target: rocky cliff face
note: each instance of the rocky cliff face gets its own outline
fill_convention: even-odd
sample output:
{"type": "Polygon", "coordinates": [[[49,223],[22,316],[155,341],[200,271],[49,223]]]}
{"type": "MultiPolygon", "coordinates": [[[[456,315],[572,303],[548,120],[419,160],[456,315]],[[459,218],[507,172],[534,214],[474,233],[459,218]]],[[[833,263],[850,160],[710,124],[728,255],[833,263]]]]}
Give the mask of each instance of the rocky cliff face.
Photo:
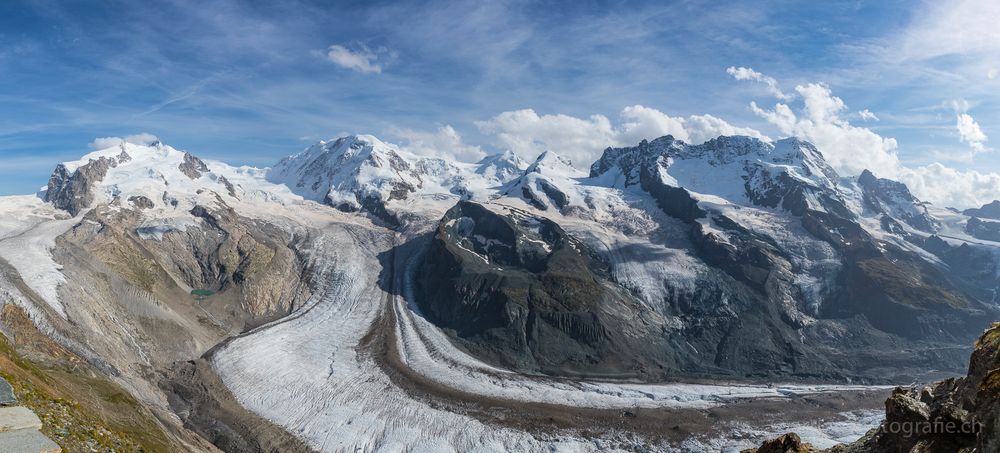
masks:
{"type": "Polygon", "coordinates": [[[977,217],[973,217],[968,220],[965,229],[967,233],[976,238],[989,241],[1000,241],[1000,221],[983,220],[977,217]]]}
{"type": "Polygon", "coordinates": [[[488,362],[526,372],[565,375],[629,376],[652,380],[681,376],[731,377],[796,376],[801,378],[880,380],[887,364],[899,370],[950,361],[947,356],[931,353],[918,358],[893,352],[900,346],[935,349],[932,345],[896,337],[864,321],[815,318],[804,315],[795,301],[800,298],[789,259],[775,245],[749,231],[739,230],[724,241],[694,221],[690,230],[708,267],[699,274],[692,290],[674,289],[664,303],[670,308],[666,314],[652,310],[615,281],[604,258],[546,218],[503,206],[463,201],[450,210],[440,222],[415,277],[417,303],[427,317],[450,333],[455,343],[488,362]],[[843,347],[864,350],[863,359],[845,357],[843,347]]]}
{"type": "Polygon", "coordinates": [[[862,191],[863,202],[867,208],[880,214],[881,218],[880,223],[887,232],[906,235],[905,229],[898,222],[902,222],[913,228],[928,233],[935,233],[940,227],[939,222],[929,213],[927,207],[912,195],[904,184],[883,178],[878,178],[866,169],[856,180],[862,191]]]}
{"type": "Polygon", "coordinates": [[[671,358],[665,342],[650,336],[658,328],[648,320],[630,316],[637,311],[637,302],[609,281],[608,266],[584,245],[570,236],[552,221],[521,212],[502,210],[503,214],[473,202],[459,202],[441,221],[416,276],[420,307],[432,320],[453,333],[453,338],[476,355],[503,366],[528,372],[557,374],[628,377],[659,373],[671,358]]]}
{"type": "Polygon", "coordinates": [[[52,203],[58,208],[68,211],[71,215],[75,215],[92,204],[95,199],[94,186],[103,180],[109,169],[116,167],[120,163],[124,163],[131,159],[124,149],[118,157],[100,157],[95,160],[91,160],[78,168],[74,172],[70,172],[65,165],[59,164],[54,171],[49,180],[45,194],[45,200],[52,203]]]}

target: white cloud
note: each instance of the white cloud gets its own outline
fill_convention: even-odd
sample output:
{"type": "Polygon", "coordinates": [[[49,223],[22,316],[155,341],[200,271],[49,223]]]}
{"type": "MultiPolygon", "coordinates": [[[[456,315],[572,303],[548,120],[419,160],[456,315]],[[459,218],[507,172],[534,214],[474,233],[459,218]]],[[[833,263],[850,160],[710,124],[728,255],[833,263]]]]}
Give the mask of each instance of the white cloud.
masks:
{"type": "Polygon", "coordinates": [[[503,112],[486,121],[479,121],[475,123],[483,133],[494,136],[498,145],[532,159],[545,150],[552,150],[559,154],[572,160],[575,165],[588,165],[602,148],[616,144],[616,132],[607,117],[600,115],[592,115],[587,120],[562,114],[548,115],[538,115],[532,108],[513,111],[503,112]]]}
{"type": "Polygon", "coordinates": [[[914,168],[901,168],[898,177],[918,198],[940,206],[950,206],[959,208],[978,207],[1000,198],[1000,176],[996,173],[985,173],[977,171],[963,171],[948,167],[940,163],[933,163],[926,166],[914,168]]]}
{"type": "Polygon", "coordinates": [[[641,105],[635,105],[624,108],[620,115],[623,121],[615,138],[616,143],[624,142],[634,144],[644,139],[649,139],[667,135],[671,135],[678,139],[685,141],[690,141],[688,132],[685,127],[683,118],[670,116],[656,109],[645,107],[641,105]]]}
{"type": "Polygon", "coordinates": [[[325,54],[325,58],[331,62],[341,67],[364,73],[381,73],[383,68],[379,61],[382,55],[388,55],[388,53],[384,48],[377,52],[371,50],[365,46],[361,45],[355,51],[341,45],[330,45],[325,54]]]}
{"type": "Polygon", "coordinates": [[[965,99],[955,99],[951,101],[952,108],[958,113],[964,113],[968,111],[970,107],[969,102],[965,99]]]}
{"type": "Polygon", "coordinates": [[[158,140],[158,139],[155,135],[144,132],[138,134],[121,137],[109,137],[97,138],[88,145],[92,149],[98,150],[110,148],[118,145],[123,142],[142,145],[146,145],[158,140]]]}
{"type": "Polygon", "coordinates": [[[531,109],[504,112],[486,121],[475,122],[482,132],[495,138],[497,145],[531,158],[546,150],[551,150],[572,160],[575,164],[585,166],[596,160],[604,149],[610,146],[633,146],[644,139],[653,139],[669,134],[682,141],[698,144],[721,135],[746,135],[766,140],[770,139],[754,129],[737,127],[719,118],[709,115],[694,115],[687,117],[672,117],[661,111],[640,105],[624,107],[620,115],[620,124],[616,126],[604,115],[592,115],[586,119],[561,114],[539,115],[531,109]]]}
{"type": "Polygon", "coordinates": [[[693,115],[684,120],[684,125],[689,135],[688,142],[696,144],[704,142],[722,135],[741,135],[753,137],[766,141],[771,141],[771,138],[752,128],[736,127],[721,119],[710,115],[707,114],[703,115],[693,115]]]}
{"type": "Polygon", "coordinates": [[[829,88],[822,84],[797,85],[796,91],[803,99],[803,108],[797,113],[787,104],[777,103],[772,111],[763,109],[751,102],[751,108],[754,113],[771,123],[784,135],[800,137],[814,143],[833,167],[839,172],[846,175],[857,175],[866,168],[881,176],[891,177],[897,173],[899,166],[896,140],[892,138],[885,138],[867,128],[853,126],[839,115],[847,109],[845,103],[839,98],[833,95],[829,88]]]}
{"type": "Polygon", "coordinates": [[[985,151],[985,144],[987,137],[982,131],[979,125],[972,116],[966,113],[961,113],[957,115],[956,125],[961,141],[970,145],[973,150],[977,152],[985,151]]]}
{"type": "Polygon", "coordinates": [[[794,95],[787,94],[782,91],[779,86],[777,80],[772,77],[767,76],[748,67],[729,67],[726,72],[737,80],[746,81],[754,81],[763,83],[767,86],[770,93],[780,100],[788,101],[793,99],[794,95]]]}
{"type": "Polygon", "coordinates": [[[990,68],[987,72],[987,78],[991,80],[996,78],[998,76],[998,72],[1000,72],[997,68],[990,68]]]}
{"type": "Polygon", "coordinates": [[[879,118],[872,112],[868,108],[858,112],[860,119],[867,121],[879,121],[879,118]]]}
{"type": "Polygon", "coordinates": [[[443,125],[433,132],[416,131],[409,129],[394,129],[389,132],[405,141],[401,149],[415,154],[430,157],[438,157],[466,162],[477,162],[487,155],[480,147],[463,143],[462,138],[458,132],[450,125],[443,125]]]}
{"type": "Polygon", "coordinates": [[[964,99],[955,99],[951,103],[956,115],[956,128],[959,134],[960,141],[969,145],[972,149],[974,153],[981,152],[986,150],[985,143],[988,139],[976,120],[966,112],[970,109],[970,105],[968,101],[964,99]]]}
{"type": "MultiPolygon", "coordinates": [[[[1000,197],[1000,174],[955,169],[936,162],[922,167],[906,167],[901,163],[897,153],[898,144],[895,139],[882,136],[867,128],[853,126],[841,115],[847,108],[843,100],[833,95],[828,86],[821,84],[808,84],[795,87],[802,100],[802,108],[797,111],[787,104],[779,103],[771,110],[766,110],[751,102],[752,111],[773,125],[784,135],[797,136],[814,143],[833,167],[843,175],[856,175],[866,168],[878,176],[898,180],[906,184],[915,196],[936,205],[963,208],[982,205],[1000,197]]],[[[959,117],[958,127],[965,142],[972,144],[985,142],[986,137],[972,118],[964,113],[970,106],[963,98],[951,102],[959,117]]]]}
{"type": "Polygon", "coordinates": [[[938,57],[956,55],[985,54],[1000,54],[1000,30],[997,26],[997,19],[1000,15],[1000,3],[993,0],[961,0],[948,2],[930,2],[921,15],[903,33],[898,51],[901,59],[925,60],[938,57]]]}

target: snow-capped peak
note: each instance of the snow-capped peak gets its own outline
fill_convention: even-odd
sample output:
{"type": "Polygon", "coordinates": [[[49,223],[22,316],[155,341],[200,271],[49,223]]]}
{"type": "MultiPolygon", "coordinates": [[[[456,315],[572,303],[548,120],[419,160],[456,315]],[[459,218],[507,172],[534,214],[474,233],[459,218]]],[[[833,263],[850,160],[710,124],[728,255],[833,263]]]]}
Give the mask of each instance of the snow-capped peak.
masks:
{"type": "Polygon", "coordinates": [[[562,157],[552,151],[545,151],[539,155],[520,177],[503,186],[500,191],[500,196],[508,196],[519,197],[538,209],[547,210],[551,205],[561,210],[571,205],[581,202],[575,194],[578,181],[587,175],[575,168],[569,159],[562,157]]]}
{"type": "Polygon", "coordinates": [[[547,150],[540,154],[536,159],[525,171],[525,173],[541,173],[552,176],[561,176],[580,177],[585,175],[572,164],[571,160],[557,154],[551,150],[547,150]]]}
{"type": "MultiPolygon", "coordinates": [[[[386,143],[370,135],[352,135],[332,140],[318,142],[300,153],[283,159],[270,169],[267,177],[269,181],[286,185],[294,192],[308,199],[325,203],[344,211],[366,210],[385,220],[395,222],[395,215],[387,203],[411,200],[415,196],[452,197],[466,198],[499,184],[488,182],[480,164],[468,164],[448,161],[440,158],[415,155],[392,144],[386,143]]],[[[493,162],[494,169],[505,164],[501,159],[493,162]]]]}
{"type": "Polygon", "coordinates": [[[59,208],[66,210],[75,215],[96,203],[106,203],[116,206],[130,206],[142,209],[161,207],[174,210],[193,203],[207,189],[213,193],[237,197],[237,188],[222,175],[233,168],[218,162],[207,163],[195,156],[157,141],[144,144],[124,142],[88,153],[80,159],[59,164],[53,173],[43,194],[44,198],[59,208]]]}
{"type": "Polygon", "coordinates": [[[527,166],[525,163],[517,154],[510,150],[506,150],[502,152],[485,157],[477,163],[478,167],[476,173],[499,185],[510,181],[521,175],[527,166]]]}

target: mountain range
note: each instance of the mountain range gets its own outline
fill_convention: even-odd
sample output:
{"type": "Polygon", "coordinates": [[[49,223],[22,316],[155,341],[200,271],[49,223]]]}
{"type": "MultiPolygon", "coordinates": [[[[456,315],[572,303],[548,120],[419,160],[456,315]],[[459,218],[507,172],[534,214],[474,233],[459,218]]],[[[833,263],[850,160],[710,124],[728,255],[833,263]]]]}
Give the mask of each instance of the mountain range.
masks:
{"type": "Polygon", "coordinates": [[[240,451],[424,448],[461,450],[477,444],[496,451],[559,444],[581,449],[639,445],[605,433],[580,434],[580,423],[598,425],[607,410],[676,410],[726,406],[736,395],[772,397],[870,391],[878,386],[959,374],[969,359],[971,341],[1000,316],[1000,200],[965,212],[920,201],[902,184],[865,171],[856,177],[837,174],[814,145],[792,137],[772,142],[727,135],[694,146],[667,135],[629,147],[608,148],[588,168],[548,150],[530,162],[509,151],[469,163],[419,155],[366,134],[321,141],[265,170],[202,159],[161,143],[121,143],[56,166],[45,188],[35,195],[0,197],[0,299],[64,354],[18,341],[12,316],[5,316],[3,330],[20,354],[50,366],[75,364],[123,389],[175,446],[240,451]],[[488,409],[512,403],[593,410],[587,421],[545,421],[545,437],[488,409]]]}

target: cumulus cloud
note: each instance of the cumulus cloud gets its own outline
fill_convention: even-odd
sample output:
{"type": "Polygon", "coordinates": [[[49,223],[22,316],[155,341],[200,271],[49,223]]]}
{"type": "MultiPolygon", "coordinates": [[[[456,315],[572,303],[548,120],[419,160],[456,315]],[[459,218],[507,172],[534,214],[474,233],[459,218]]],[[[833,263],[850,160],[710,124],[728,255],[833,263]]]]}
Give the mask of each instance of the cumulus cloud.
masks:
{"type": "Polygon", "coordinates": [[[948,167],[940,163],[933,163],[927,166],[912,168],[901,168],[898,177],[918,198],[940,206],[951,206],[959,208],[978,207],[1000,198],[1000,176],[996,173],[986,173],[973,170],[963,171],[948,167]]]}
{"type": "Polygon", "coordinates": [[[751,102],[751,110],[760,117],[771,123],[785,136],[797,136],[812,142],[821,150],[829,163],[839,172],[846,175],[857,175],[866,168],[882,176],[895,175],[900,164],[897,152],[898,145],[895,139],[883,137],[867,128],[853,126],[841,115],[847,108],[842,99],[833,95],[830,89],[826,85],[815,83],[797,86],[795,90],[801,96],[803,106],[797,113],[787,104],[779,103],[771,110],[764,109],[751,102]]]}
{"type": "Polygon", "coordinates": [[[868,108],[858,112],[858,116],[865,121],[879,121],[879,118],[872,112],[868,108]]]}
{"type": "MultiPolygon", "coordinates": [[[[915,196],[936,205],[963,208],[983,205],[997,198],[1000,193],[1000,174],[960,170],[938,163],[917,167],[909,167],[902,164],[897,153],[898,145],[895,139],[882,136],[867,128],[852,125],[842,116],[847,108],[843,100],[835,96],[826,85],[816,83],[797,86],[796,91],[801,98],[802,107],[795,109],[786,103],[777,103],[773,109],[763,109],[752,101],[750,105],[753,112],[773,125],[783,135],[800,137],[814,143],[834,168],[843,175],[856,175],[866,168],[878,176],[898,180],[906,184],[915,196]]],[[[960,99],[951,102],[958,116],[960,134],[967,143],[984,143],[986,138],[972,118],[962,119],[970,103],[960,99]]]]}
{"type": "Polygon", "coordinates": [[[635,105],[624,108],[620,115],[623,121],[615,141],[635,144],[644,139],[649,139],[667,135],[671,135],[678,139],[685,141],[691,141],[682,117],[672,117],[656,109],[645,107],[641,105],[635,105]]]}
{"type": "Polygon", "coordinates": [[[969,110],[970,106],[968,101],[964,99],[956,99],[951,102],[953,108],[956,114],[956,127],[960,141],[969,145],[974,153],[981,152],[986,150],[985,143],[988,139],[976,120],[966,112],[969,110]]]}
{"type": "Polygon", "coordinates": [[[538,115],[532,108],[500,113],[489,120],[475,122],[482,132],[494,137],[498,146],[509,149],[530,159],[546,150],[551,150],[572,160],[576,166],[589,164],[597,153],[603,148],[617,143],[615,139],[616,132],[608,118],[602,115],[592,115],[586,119],[560,114],[552,114],[538,115]]]}
{"type": "Polygon", "coordinates": [[[415,154],[423,156],[448,158],[466,162],[475,162],[480,160],[487,154],[478,146],[469,145],[464,143],[459,133],[451,125],[443,125],[433,132],[419,131],[408,129],[393,129],[389,132],[403,140],[402,149],[415,154]]]}
{"type": "Polygon", "coordinates": [[[956,127],[962,142],[969,144],[973,151],[980,152],[985,150],[985,144],[987,137],[982,131],[979,125],[972,116],[966,113],[961,113],[957,115],[956,127]]]}
{"type": "Polygon", "coordinates": [[[578,166],[586,166],[598,158],[603,150],[609,146],[632,146],[643,140],[669,135],[689,143],[700,143],[722,135],[744,135],[771,140],[758,131],[748,128],[736,127],[721,119],[710,115],[694,115],[687,117],[673,117],[659,110],[639,105],[624,107],[620,115],[619,125],[614,125],[610,119],[602,115],[592,115],[585,119],[562,114],[550,114],[540,115],[531,109],[504,112],[488,120],[475,122],[482,132],[493,137],[497,146],[510,149],[523,156],[534,157],[546,150],[551,150],[570,159],[578,166]]]}
{"type": "Polygon", "coordinates": [[[159,139],[155,135],[144,132],[138,134],[121,137],[109,137],[97,138],[88,145],[92,149],[98,150],[105,149],[117,146],[122,143],[128,143],[142,145],[147,145],[159,139]]]}
{"type": "Polygon", "coordinates": [[[329,61],[341,67],[363,73],[381,73],[384,65],[378,61],[391,54],[384,48],[374,51],[365,46],[361,45],[353,50],[341,45],[334,44],[328,47],[324,57],[329,61]]]}
{"type": "Polygon", "coordinates": [[[777,80],[772,77],[763,74],[747,67],[729,67],[726,72],[737,80],[746,81],[755,81],[766,85],[770,93],[780,100],[788,101],[794,99],[794,95],[787,94],[782,91],[779,86],[777,80]]]}

